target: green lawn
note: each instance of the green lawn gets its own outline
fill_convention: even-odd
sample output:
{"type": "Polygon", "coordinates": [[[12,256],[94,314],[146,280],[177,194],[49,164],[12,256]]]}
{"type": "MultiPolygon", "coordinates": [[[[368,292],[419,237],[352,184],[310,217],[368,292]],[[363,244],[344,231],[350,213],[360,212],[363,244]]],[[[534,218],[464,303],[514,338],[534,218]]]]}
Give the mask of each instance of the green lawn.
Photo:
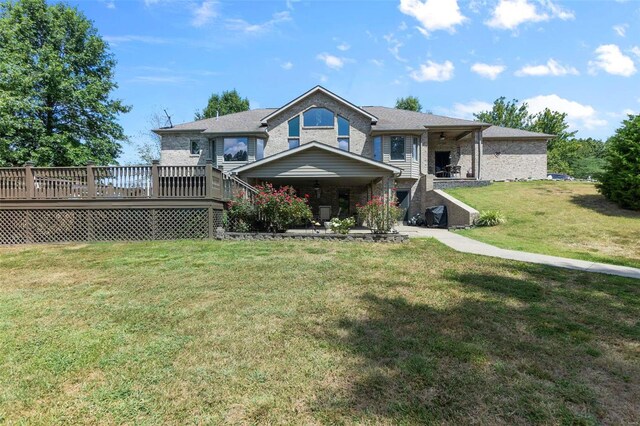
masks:
{"type": "Polygon", "coordinates": [[[636,267],[640,267],[640,213],[619,208],[599,194],[593,184],[578,182],[556,182],[538,181],[534,182],[505,182],[479,188],[462,188],[448,189],[448,193],[479,210],[500,210],[506,215],[508,223],[496,227],[465,230],[460,232],[472,238],[504,248],[636,267]]]}
{"type": "Polygon", "coordinates": [[[324,242],[168,242],[16,247],[0,250],[0,423],[67,424],[194,424],[399,424],[436,423],[519,424],[630,424],[640,417],[640,286],[638,280],[572,271],[456,253],[430,239],[398,245],[324,242]]]}

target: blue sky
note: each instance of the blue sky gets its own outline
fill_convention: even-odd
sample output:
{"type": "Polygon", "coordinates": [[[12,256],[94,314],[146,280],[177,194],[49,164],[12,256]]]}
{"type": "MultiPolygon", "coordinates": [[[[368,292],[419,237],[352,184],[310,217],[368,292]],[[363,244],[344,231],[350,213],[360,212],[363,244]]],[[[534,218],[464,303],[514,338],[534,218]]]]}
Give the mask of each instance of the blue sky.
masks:
{"type": "MultiPolygon", "coordinates": [[[[94,22],[100,34],[108,40],[117,59],[116,78],[120,88],[113,94],[134,108],[119,120],[134,142],[148,126],[149,115],[167,109],[174,123],[192,121],[195,110],[203,108],[210,94],[234,88],[250,99],[252,108],[280,106],[318,83],[359,105],[393,105],[399,96],[417,95],[427,111],[469,119],[472,112],[485,109],[499,96],[527,101],[533,111],[546,107],[569,113],[569,121],[580,137],[607,138],[628,113],[640,113],[640,1],[477,0],[466,2],[451,0],[335,1],[95,0],[74,2],[94,22]]],[[[136,161],[134,148],[126,146],[121,162],[136,161]]]]}

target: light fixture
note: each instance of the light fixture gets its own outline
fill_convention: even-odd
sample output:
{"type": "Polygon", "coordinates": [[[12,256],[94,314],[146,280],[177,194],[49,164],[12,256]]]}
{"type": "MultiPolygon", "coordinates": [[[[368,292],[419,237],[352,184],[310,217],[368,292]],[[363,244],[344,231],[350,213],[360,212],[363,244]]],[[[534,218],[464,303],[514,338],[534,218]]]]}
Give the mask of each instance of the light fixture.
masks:
{"type": "Polygon", "coordinates": [[[314,183],[314,185],[313,189],[314,189],[316,193],[316,197],[319,198],[320,198],[321,189],[318,181],[317,179],[314,183]]]}
{"type": "Polygon", "coordinates": [[[445,136],[444,132],[441,132],[440,135],[439,139],[441,140],[439,141],[443,141],[445,140],[445,136]]]}

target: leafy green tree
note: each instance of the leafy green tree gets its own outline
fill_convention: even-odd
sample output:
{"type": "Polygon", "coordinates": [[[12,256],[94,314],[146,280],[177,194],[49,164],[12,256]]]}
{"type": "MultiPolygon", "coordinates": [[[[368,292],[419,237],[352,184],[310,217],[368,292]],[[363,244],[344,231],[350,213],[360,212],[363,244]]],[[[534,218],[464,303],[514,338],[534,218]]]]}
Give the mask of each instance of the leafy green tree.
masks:
{"type": "Polygon", "coordinates": [[[397,99],[396,102],[395,108],[398,109],[408,110],[418,112],[422,112],[422,106],[418,98],[413,96],[408,96],[406,97],[397,99]]]}
{"type": "Polygon", "coordinates": [[[47,5],[45,0],[0,1],[0,166],[22,165],[29,160],[40,166],[61,166],[82,165],[92,160],[98,164],[113,163],[121,151],[121,143],[127,139],[117,120],[118,115],[131,110],[120,101],[110,98],[110,94],[117,86],[113,79],[115,62],[107,44],[98,34],[91,21],[76,9],[62,4],[47,5]]]}
{"type": "Polygon", "coordinates": [[[506,97],[500,97],[494,101],[493,108],[489,111],[483,111],[473,114],[476,119],[483,122],[499,126],[529,130],[531,117],[528,111],[528,105],[524,103],[518,107],[518,100],[506,101],[506,97]]]}
{"type": "Polygon", "coordinates": [[[215,117],[218,115],[222,116],[223,115],[250,110],[250,106],[248,98],[242,98],[235,89],[229,91],[225,91],[220,94],[213,93],[208,101],[207,105],[202,112],[196,110],[195,119],[198,120],[215,117]]]}
{"type": "Polygon", "coordinates": [[[600,182],[598,188],[603,195],[623,208],[636,210],[640,210],[640,115],[629,115],[627,120],[623,121],[622,125],[608,141],[606,150],[604,171],[599,177],[600,182]]]}

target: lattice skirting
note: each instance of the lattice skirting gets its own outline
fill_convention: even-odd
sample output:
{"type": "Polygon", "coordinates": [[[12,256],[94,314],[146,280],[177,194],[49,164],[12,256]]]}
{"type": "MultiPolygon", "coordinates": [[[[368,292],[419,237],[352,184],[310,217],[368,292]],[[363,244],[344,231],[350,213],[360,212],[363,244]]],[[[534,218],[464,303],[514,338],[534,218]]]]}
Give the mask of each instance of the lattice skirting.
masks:
{"type": "Polygon", "coordinates": [[[120,208],[116,209],[52,209],[8,210],[0,209],[0,245],[15,244],[59,242],[153,240],[182,239],[202,239],[216,236],[211,232],[222,226],[222,211],[214,209],[211,216],[208,208],[120,208]]]}

